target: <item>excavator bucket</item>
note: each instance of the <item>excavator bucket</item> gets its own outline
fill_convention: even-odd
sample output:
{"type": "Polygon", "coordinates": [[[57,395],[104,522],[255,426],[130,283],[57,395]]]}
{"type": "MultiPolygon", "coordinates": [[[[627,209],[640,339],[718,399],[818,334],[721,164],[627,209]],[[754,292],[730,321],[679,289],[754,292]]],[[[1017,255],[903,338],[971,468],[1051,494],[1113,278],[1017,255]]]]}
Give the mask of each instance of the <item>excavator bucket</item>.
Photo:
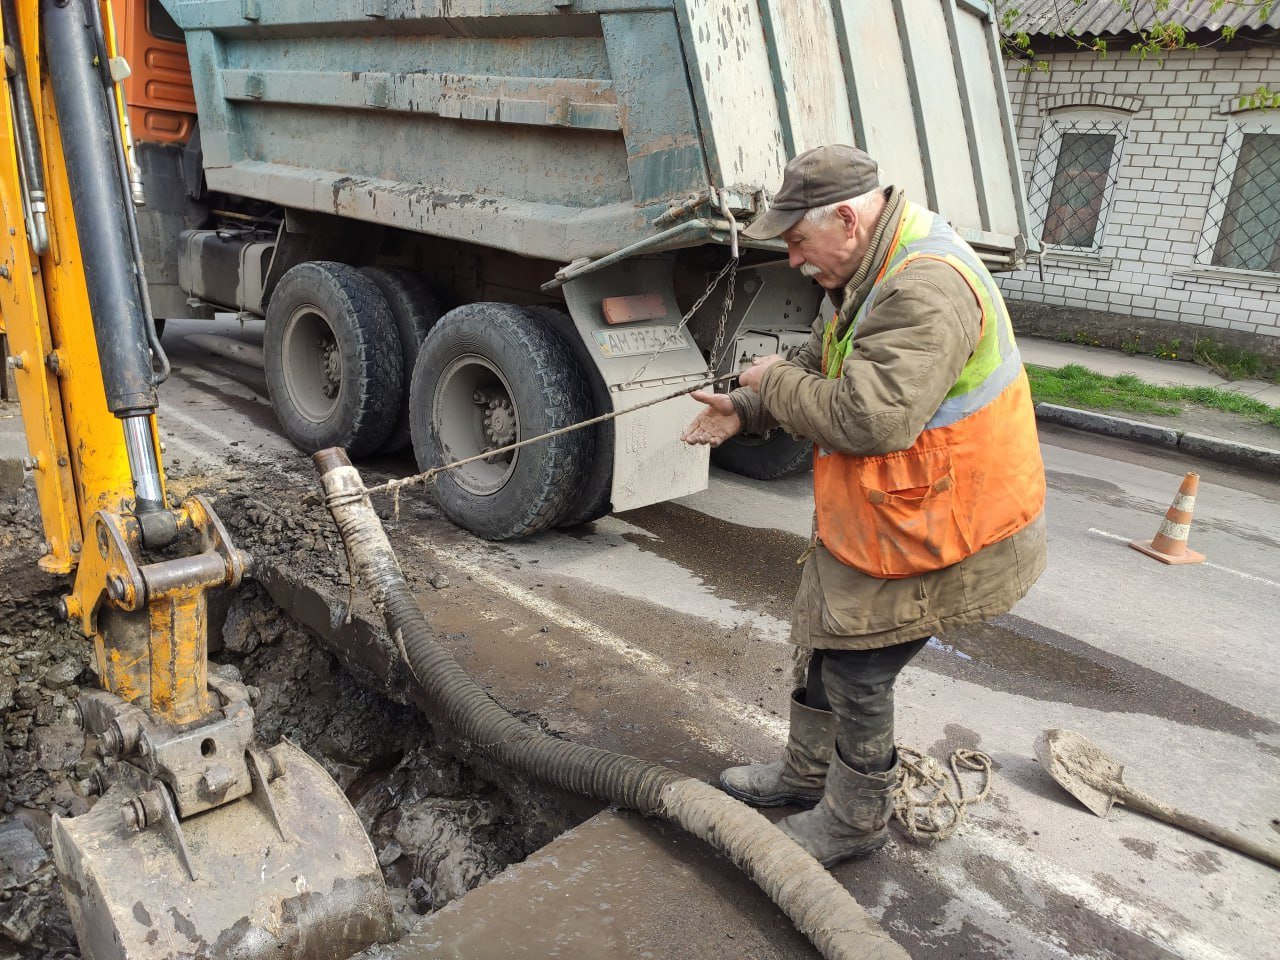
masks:
{"type": "Polygon", "coordinates": [[[251,753],[255,787],[251,794],[178,822],[165,788],[157,785],[139,795],[136,784],[116,783],[89,812],[73,819],[53,819],[54,855],[83,956],[88,960],[149,960],[163,958],[222,958],[240,960],[338,960],[394,936],[390,906],[376,856],[349,801],[321,766],[287,740],[266,754],[251,753]]]}

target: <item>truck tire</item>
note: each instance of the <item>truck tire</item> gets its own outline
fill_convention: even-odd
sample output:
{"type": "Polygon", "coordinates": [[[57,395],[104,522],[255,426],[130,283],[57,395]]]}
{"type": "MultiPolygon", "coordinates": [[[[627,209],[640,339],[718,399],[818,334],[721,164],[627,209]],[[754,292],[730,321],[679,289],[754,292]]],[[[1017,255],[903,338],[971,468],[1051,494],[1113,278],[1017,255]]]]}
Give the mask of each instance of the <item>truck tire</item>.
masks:
{"type": "MultiPolygon", "coordinates": [[[[366,267],[360,271],[375,283],[386,300],[396,327],[403,357],[402,382],[406,385],[410,383],[418,351],[432,325],[439,319],[442,312],[438,300],[418,274],[408,269],[397,267],[366,267]]],[[[411,443],[408,392],[405,388],[399,415],[392,433],[382,448],[384,452],[399,452],[411,443]]]]}
{"type": "Polygon", "coordinates": [[[395,324],[385,299],[374,282],[351,266],[325,260],[300,263],[284,274],[273,293],[266,312],[263,349],[266,381],[273,408],[288,438],[308,454],[329,447],[343,447],[352,458],[377,452],[393,431],[403,396],[402,354],[395,324]]]}
{"type": "MultiPolygon", "coordinates": [[[[591,428],[594,448],[591,462],[586,465],[582,492],[556,526],[564,528],[580,526],[599,519],[611,512],[611,503],[614,439],[614,424],[606,421],[591,428]]],[[[528,312],[547,321],[563,340],[575,330],[572,319],[563,310],[549,306],[533,306],[525,308],[528,312]]],[[[607,400],[607,391],[601,383],[599,390],[592,393],[592,405],[589,416],[593,417],[605,412],[601,407],[607,400]]],[[[589,358],[578,356],[579,366],[583,367],[590,362],[589,358]]],[[[572,353],[574,344],[567,344],[572,353]]]]}
{"type": "MultiPolygon", "coordinates": [[[[417,464],[423,471],[523,439],[562,428],[591,416],[587,385],[570,351],[543,320],[518,307],[497,303],[476,303],[457,308],[444,315],[428,335],[418,355],[410,388],[411,432],[417,464]]],[[[522,448],[493,462],[481,461],[437,476],[434,495],[448,519],[488,540],[506,540],[533,534],[558,522],[578,499],[593,452],[593,435],[583,429],[522,448]]]]}
{"type": "Polygon", "coordinates": [[[812,468],[812,441],[792,437],[780,427],[765,434],[741,434],[712,449],[711,460],[718,467],[740,475],[759,480],[771,480],[812,468]]]}

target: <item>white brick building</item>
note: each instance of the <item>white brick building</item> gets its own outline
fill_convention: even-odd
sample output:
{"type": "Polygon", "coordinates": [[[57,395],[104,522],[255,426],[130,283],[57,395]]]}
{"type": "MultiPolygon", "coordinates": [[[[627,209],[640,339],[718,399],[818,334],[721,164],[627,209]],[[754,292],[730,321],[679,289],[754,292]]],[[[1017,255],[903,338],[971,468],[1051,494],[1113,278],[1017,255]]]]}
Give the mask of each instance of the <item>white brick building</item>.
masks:
{"type": "MultiPolygon", "coordinates": [[[[1105,33],[1112,22],[1098,16],[1120,8],[1113,0],[1095,0],[1084,8],[1113,51],[1106,59],[1043,35],[1031,37],[1036,56],[1049,64],[1049,72],[1025,72],[1016,61],[1009,64],[1008,83],[1026,182],[1032,232],[1046,244],[1043,264],[999,278],[1015,312],[1035,315],[1034,302],[1112,315],[1112,325],[1133,331],[1130,317],[1155,320],[1156,338],[1208,335],[1276,355],[1280,339],[1280,110],[1244,109],[1239,99],[1265,85],[1280,91],[1280,12],[1272,15],[1273,24],[1244,23],[1235,40],[1200,49],[1170,52],[1162,64],[1127,53],[1131,40],[1105,33]]],[[[1096,317],[1088,337],[1115,346],[1125,345],[1107,334],[1106,317],[1096,317]]],[[[1037,1],[1023,2],[1023,29],[1050,28],[1034,18],[1037,1]]],[[[1078,25],[1088,37],[1088,21],[1078,25]]]]}

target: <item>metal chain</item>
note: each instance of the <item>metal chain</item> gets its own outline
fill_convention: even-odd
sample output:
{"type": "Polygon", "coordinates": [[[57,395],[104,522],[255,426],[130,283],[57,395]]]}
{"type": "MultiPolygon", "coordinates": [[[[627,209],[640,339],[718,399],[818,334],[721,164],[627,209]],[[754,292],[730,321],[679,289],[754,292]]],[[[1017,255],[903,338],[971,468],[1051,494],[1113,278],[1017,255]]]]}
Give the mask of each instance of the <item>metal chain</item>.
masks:
{"type": "Polygon", "coordinates": [[[650,364],[687,325],[692,316],[701,308],[724,277],[728,274],[728,281],[715,339],[709,354],[709,371],[714,372],[723,358],[717,357],[724,340],[728,317],[733,304],[737,271],[740,260],[739,235],[739,225],[730,207],[728,195],[722,190],[713,191],[722,215],[729,225],[730,259],[712,279],[704,292],[682,318],[677,326],[644,362],[636,373],[621,388],[627,389],[636,383],[650,364]]]}
{"type": "Polygon", "coordinates": [[[724,341],[727,328],[727,322],[733,306],[736,281],[736,275],[739,262],[739,258],[735,257],[730,260],[731,267],[729,274],[724,300],[718,322],[717,331],[709,355],[711,372],[715,372],[726,358],[720,354],[723,346],[727,352],[724,341]]]}
{"type": "Polygon", "coordinates": [[[611,420],[624,414],[630,413],[735,379],[737,372],[717,377],[712,375],[723,358],[718,356],[724,344],[728,318],[733,306],[737,271],[740,260],[738,242],[738,226],[722,195],[721,209],[730,224],[731,240],[731,257],[709,282],[706,289],[683,316],[676,327],[621,388],[625,389],[634,385],[650,364],[684,329],[692,317],[706,302],[724,277],[729,277],[718,321],[717,330],[710,352],[709,376],[701,382],[661,397],[654,398],[634,406],[599,416],[467,458],[433,468],[415,475],[364,488],[363,494],[388,491],[393,493],[395,514],[398,520],[401,490],[408,485],[432,481],[440,474],[480,460],[490,460],[495,457],[550,438],[611,420]]]}
{"type": "Polygon", "coordinates": [[[733,301],[734,286],[739,257],[731,257],[717,274],[712,278],[704,292],[684,315],[679,323],[645,361],[636,372],[621,388],[625,390],[634,385],[644,373],[648,367],[683,331],[692,317],[706,302],[725,276],[730,276],[725,298],[725,306],[722,310],[716,344],[712,352],[712,359],[722,340],[728,313],[733,301]]]}

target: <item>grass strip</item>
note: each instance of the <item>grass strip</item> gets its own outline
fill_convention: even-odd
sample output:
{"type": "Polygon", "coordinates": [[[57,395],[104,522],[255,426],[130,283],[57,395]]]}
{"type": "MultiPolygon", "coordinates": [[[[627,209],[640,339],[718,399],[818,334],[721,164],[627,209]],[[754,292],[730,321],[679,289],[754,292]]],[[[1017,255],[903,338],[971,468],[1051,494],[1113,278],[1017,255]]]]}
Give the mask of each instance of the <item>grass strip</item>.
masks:
{"type": "Polygon", "coordinates": [[[1073,364],[1056,369],[1030,365],[1026,367],[1030,381],[1034,400],[1069,406],[1127,411],[1132,413],[1171,416],[1177,415],[1187,403],[1220,410],[1280,428],[1280,409],[1247,396],[1209,387],[1161,386],[1148,383],[1130,374],[1109,377],[1073,364]]]}

